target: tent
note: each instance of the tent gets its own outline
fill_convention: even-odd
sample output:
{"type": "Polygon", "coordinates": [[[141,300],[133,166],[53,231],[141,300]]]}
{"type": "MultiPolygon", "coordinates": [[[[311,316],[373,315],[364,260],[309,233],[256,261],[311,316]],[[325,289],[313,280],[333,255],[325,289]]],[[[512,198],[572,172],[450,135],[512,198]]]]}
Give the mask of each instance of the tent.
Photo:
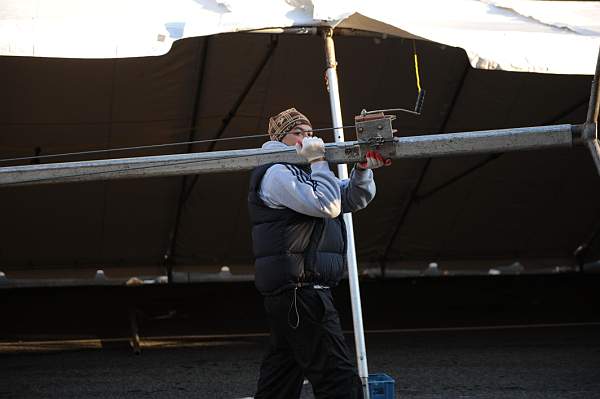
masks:
{"type": "MultiPolygon", "coordinates": [[[[476,129],[549,124],[576,118],[583,121],[590,78],[567,75],[591,73],[600,34],[597,23],[600,8],[577,4],[577,12],[547,4],[543,7],[518,1],[393,3],[389,1],[350,2],[292,1],[181,1],[174,6],[166,2],[114,1],[83,5],[67,0],[45,3],[8,1],[0,11],[0,71],[6,78],[7,97],[0,118],[3,128],[0,150],[13,162],[47,162],[46,154],[69,153],[76,159],[84,149],[113,148],[99,155],[113,157],[118,147],[232,137],[264,131],[267,117],[293,104],[309,115],[315,127],[327,127],[328,102],[323,86],[317,27],[349,34],[338,41],[338,58],[344,66],[341,83],[346,121],[361,109],[396,108],[415,95],[409,72],[414,55],[417,86],[421,90],[415,39],[419,39],[419,53],[426,61],[422,68],[429,92],[428,110],[417,118],[403,116],[396,125],[401,135],[476,129]],[[541,76],[505,71],[532,71],[558,74],[541,76]],[[301,35],[276,35],[284,28],[290,28],[301,35]],[[473,71],[472,66],[503,71],[473,71]],[[120,58],[157,54],[161,57],[120,58]]],[[[583,150],[553,151],[543,153],[497,154],[449,159],[407,160],[378,173],[378,204],[361,213],[356,228],[358,255],[363,265],[378,264],[381,269],[434,260],[448,268],[453,262],[483,268],[510,261],[558,267],[595,258],[598,251],[599,213],[595,169],[583,150]]],[[[158,272],[234,265],[247,269],[252,260],[246,211],[247,173],[226,175],[214,174],[185,177],[2,188],[4,214],[0,267],[9,273],[62,270],[87,272],[101,268],[130,273],[137,269],[158,272]]],[[[350,252],[349,270],[359,372],[366,393],[368,376],[355,263],[350,252]]],[[[202,142],[184,147],[187,152],[240,148],[241,140],[202,142]]],[[[334,124],[341,122],[334,62],[328,60],[334,124]]],[[[133,155],[156,151],[158,147],[139,149],[133,155]]]]}
{"type": "MultiPolygon", "coordinates": [[[[404,3],[384,2],[265,1],[259,4],[241,1],[122,2],[110,1],[86,6],[67,0],[43,4],[31,1],[4,1],[0,15],[0,71],[3,78],[0,147],[2,159],[98,149],[238,136],[265,133],[267,117],[289,106],[296,106],[311,117],[314,127],[330,127],[329,105],[323,81],[324,55],[316,27],[335,26],[344,121],[350,121],[360,110],[412,106],[415,97],[414,42],[419,56],[422,83],[428,94],[422,116],[400,115],[395,124],[399,136],[585,121],[591,79],[600,36],[600,9],[596,3],[572,2],[469,1],[404,3]]],[[[357,247],[360,267],[419,268],[434,260],[445,270],[466,269],[481,270],[518,261],[531,269],[572,265],[598,258],[600,214],[596,171],[586,148],[400,161],[377,174],[378,196],[372,207],[356,215],[357,247]]],[[[179,270],[215,271],[227,264],[233,272],[249,272],[252,259],[246,210],[247,173],[2,188],[3,229],[0,250],[0,270],[10,276],[59,275],[87,275],[104,268],[108,274],[163,273],[167,265],[179,270]]],[[[259,147],[261,137],[176,147],[96,154],[94,159],[259,147]]],[[[37,158],[0,164],[54,163],[54,159],[37,158]]],[[[73,155],[60,161],[91,159],[89,155],[73,155]]]]}

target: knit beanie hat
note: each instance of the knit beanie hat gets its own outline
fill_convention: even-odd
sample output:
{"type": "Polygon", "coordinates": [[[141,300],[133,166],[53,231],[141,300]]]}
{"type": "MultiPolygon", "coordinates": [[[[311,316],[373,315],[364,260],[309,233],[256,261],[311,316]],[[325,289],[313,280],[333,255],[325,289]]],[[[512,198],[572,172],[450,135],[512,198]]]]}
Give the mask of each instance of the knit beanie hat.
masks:
{"type": "Polygon", "coordinates": [[[304,124],[311,125],[311,124],[307,117],[294,108],[290,108],[269,119],[268,133],[272,141],[281,141],[286,134],[296,126],[304,124]]]}

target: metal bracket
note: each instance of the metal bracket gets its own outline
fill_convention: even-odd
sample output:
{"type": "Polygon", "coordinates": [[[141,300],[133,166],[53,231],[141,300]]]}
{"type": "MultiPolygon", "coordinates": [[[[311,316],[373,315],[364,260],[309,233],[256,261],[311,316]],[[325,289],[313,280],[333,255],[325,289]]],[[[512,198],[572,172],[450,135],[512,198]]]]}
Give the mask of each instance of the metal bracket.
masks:
{"type": "Polygon", "coordinates": [[[394,133],[397,131],[392,128],[392,121],[397,118],[393,115],[384,115],[382,111],[381,113],[369,114],[364,113],[355,117],[355,126],[360,157],[363,161],[365,158],[367,151],[375,150],[379,152],[384,158],[389,159],[395,154],[394,139],[394,133]]]}

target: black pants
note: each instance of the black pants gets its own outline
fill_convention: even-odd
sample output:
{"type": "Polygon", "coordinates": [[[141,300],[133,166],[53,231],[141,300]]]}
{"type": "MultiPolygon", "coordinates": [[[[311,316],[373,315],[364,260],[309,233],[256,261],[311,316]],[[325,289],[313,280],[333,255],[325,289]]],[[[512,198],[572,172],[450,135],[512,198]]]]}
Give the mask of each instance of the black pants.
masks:
{"type": "Polygon", "coordinates": [[[299,398],[305,377],[310,381],[316,398],[321,399],[329,398],[350,399],[362,397],[362,386],[353,363],[350,359],[349,352],[342,333],[339,318],[329,289],[317,289],[307,287],[289,291],[276,296],[265,297],[264,304],[271,331],[269,347],[261,366],[255,399],[267,399],[280,398],[290,399],[299,398]]]}

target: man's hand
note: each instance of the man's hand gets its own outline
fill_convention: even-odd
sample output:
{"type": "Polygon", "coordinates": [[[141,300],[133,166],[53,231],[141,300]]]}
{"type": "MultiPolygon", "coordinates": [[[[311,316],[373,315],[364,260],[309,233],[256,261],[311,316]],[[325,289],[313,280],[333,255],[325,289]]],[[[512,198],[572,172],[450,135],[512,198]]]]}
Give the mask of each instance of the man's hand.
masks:
{"type": "Polygon", "coordinates": [[[363,162],[357,163],[357,167],[362,170],[369,169],[375,169],[379,168],[383,166],[390,166],[392,163],[391,159],[385,160],[382,156],[378,151],[368,151],[366,154],[366,160],[363,162]]]}
{"type": "Polygon", "coordinates": [[[310,163],[322,160],[325,160],[325,149],[323,140],[317,137],[305,137],[301,142],[299,139],[295,146],[298,154],[307,159],[310,163]]]}

